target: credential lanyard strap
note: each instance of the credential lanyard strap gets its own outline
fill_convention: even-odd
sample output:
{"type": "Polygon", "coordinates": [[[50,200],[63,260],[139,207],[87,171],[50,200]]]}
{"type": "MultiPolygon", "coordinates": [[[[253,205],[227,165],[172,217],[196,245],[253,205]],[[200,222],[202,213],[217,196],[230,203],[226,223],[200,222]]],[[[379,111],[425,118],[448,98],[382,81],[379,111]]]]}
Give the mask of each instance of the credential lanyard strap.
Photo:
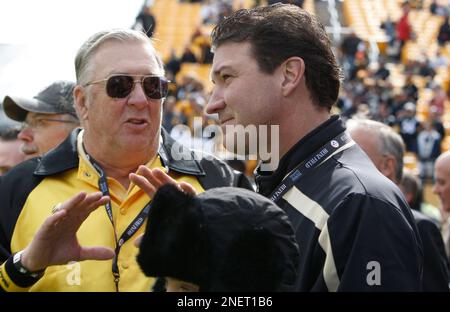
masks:
{"type": "MultiPolygon", "coordinates": [[[[124,243],[128,240],[137,232],[144,222],[148,215],[151,208],[151,203],[148,203],[135,218],[126,229],[122,234],[118,240],[114,222],[112,210],[111,201],[109,200],[105,205],[105,209],[113,227],[115,238],[116,246],[115,251],[115,255],[113,259],[112,267],[112,271],[117,291],[120,278],[120,274],[118,266],[118,257],[120,250],[124,243]]],[[[98,182],[98,185],[100,190],[104,196],[110,196],[109,188],[107,182],[106,176],[103,170],[95,161],[95,160],[86,153],[88,159],[100,175],[98,182]]]]}
{"type": "Polygon", "coordinates": [[[354,142],[349,135],[345,131],[329,141],[324,145],[310,155],[302,162],[291,171],[282,181],[277,188],[273,191],[269,197],[272,201],[276,203],[279,199],[291,189],[300,178],[308,172],[316,168],[328,159],[332,154],[340,149],[342,150],[350,147],[350,142],[354,142]]]}

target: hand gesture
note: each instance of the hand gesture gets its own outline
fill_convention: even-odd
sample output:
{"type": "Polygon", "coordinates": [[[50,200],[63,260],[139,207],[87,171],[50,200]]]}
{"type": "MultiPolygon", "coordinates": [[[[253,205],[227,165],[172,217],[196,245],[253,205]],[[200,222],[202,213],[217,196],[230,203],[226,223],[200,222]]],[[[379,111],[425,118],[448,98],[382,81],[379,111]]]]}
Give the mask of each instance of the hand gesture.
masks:
{"type": "Polygon", "coordinates": [[[61,204],[55,213],[47,218],[35,235],[30,245],[27,246],[22,255],[22,265],[30,271],[38,271],[52,265],[65,264],[71,261],[96,260],[106,260],[114,257],[114,250],[104,247],[82,247],[79,243],[76,234],[81,225],[87,218],[92,211],[105,204],[109,201],[109,197],[103,195],[99,192],[93,193],[88,195],[84,191],[83,191],[61,204]]]}
{"type": "MultiPolygon", "coordinates": [[[[143,190],[151,199],[156,192],[158,188],[165,184],[170,183],[178,187],[182,191],[189,194],[193,195],[197,194],[195,188],[190,184],[186,182],[178,182],[171,177],[159,168],[151,169],[143,165],[138,168],[137,174],[131,173],[129,176],[130,181],[131,181],[143,190]]],[[[141,235],[135,240],[134,244],[138,248],[142,240],[143,235],[141,235]]]]}
{"type": "Polygon", "coordinates": [[[145,166],[141,165],[138,169],[137,174],[133,173],[129,175],[130,180],[144,191],[149,197],[153,197],[156,192],[158,188],[165,184],[169,183],[175,185],[182,191],[189,194],[195,195],[196,191],[194,187],[190,184],[186,182],[178,182],[171,177],[159,168],[151,169],[145,166]]]}

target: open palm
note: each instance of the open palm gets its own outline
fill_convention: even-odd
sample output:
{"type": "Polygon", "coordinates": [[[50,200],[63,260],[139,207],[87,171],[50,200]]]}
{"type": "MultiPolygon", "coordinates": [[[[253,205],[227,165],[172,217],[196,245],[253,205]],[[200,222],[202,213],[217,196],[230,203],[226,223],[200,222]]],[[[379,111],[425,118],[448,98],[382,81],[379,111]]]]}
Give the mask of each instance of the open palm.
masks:
{"type": "Polygon", "coordinates": [[[109,198],[98,192],[87,195],[85,192],[81,192],[60,205],[59,210],[47,218],[34,237],[31,243],[25,250],[22,256],[22,262],[25,267],[31,271],[35,271],[46,268],[51,265],[65,264],[71,261],[94,260],[105,260],[113,258],[115,252],[111,249],[106,247],[84,247],[79,244],[76,234],[81,225],[87,218],[91,212],[108,202],[109,198]]]}

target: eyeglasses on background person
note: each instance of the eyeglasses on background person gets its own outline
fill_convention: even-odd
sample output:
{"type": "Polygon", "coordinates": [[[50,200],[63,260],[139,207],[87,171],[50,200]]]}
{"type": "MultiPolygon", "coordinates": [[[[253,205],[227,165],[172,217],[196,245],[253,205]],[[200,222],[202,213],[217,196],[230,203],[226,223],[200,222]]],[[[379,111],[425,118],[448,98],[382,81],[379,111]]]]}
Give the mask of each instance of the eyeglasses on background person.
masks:
{"type": "Polygon", "coordinates": [[[21,130],[25,129],[26,128],[37,129],[44,128],[46,123],[48,122],[67,123],[77,123],[77,121],[73,120],[66,120],[54,118],[49,118],[40,117],[36,118],[26,118],[28,119],[22,122],[21,130]]]}

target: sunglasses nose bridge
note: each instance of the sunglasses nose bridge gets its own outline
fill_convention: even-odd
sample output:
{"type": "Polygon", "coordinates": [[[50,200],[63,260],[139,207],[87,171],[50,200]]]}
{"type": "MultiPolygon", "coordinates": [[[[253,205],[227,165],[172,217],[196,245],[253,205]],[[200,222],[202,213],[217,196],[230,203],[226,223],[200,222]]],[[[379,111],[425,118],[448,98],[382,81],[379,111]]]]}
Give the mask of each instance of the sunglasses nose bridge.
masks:
{"type": "Polygon", "coordinates": [[[133,85],[137,84],[135,83],[140,83],[142,85],[144,79],[136,79],[138,80],[133,80],[133,85]]]}
{"type": "Polygon", "coordinates": [[[137,94],[132,95],[134,94],[133,93],[139,92],[139,93],[139,97],[143,97],[146,101],[147,99],[147,97],[146,92],[144,88],[143,79],[139,79],[141,80],[133,80],[133,85],[128,95],[129,96],[135,97],[138,96],[137,94]],[[136,84],[139,84],[140,86],[140,91],[137,90],[136,88],[136,84]]]}

